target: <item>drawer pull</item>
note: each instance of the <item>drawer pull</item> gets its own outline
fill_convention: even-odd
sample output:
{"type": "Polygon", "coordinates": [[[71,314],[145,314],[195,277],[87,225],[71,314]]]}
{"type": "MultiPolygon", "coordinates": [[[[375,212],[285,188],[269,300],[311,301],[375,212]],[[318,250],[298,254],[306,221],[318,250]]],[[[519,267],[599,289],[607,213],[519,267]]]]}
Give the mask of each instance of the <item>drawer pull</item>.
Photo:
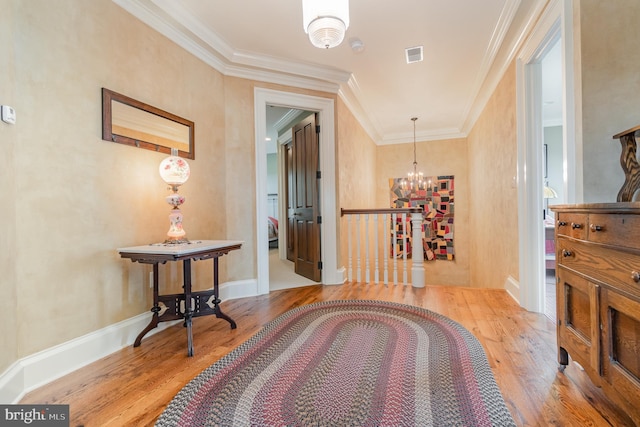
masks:
{"type": "Polygon", "coordinates": [[[567,222],[563,221],[558,220],[560,221],[557,222],[558,226],[559,227],[563,227],[567,225],[567,222]]]}
{"type": "Polygon", "coordinates": [[[563,257],[568,258],[566,257],[570,257],[574,254],[570,251],[565,249],[563,249],[562,253],[563,257]]]}
{"type": "Polygon", "coordinates": [[[594,232],[604,231],[604,227],[599,225],[593,224],[590,225],[590,230],[594,232]]]}
{"type": "Polygon", "coordinates": [[[580,229],[582,228],[582,224],[577,223],[573,223],[571,225],[573,230],[574,229],[580,229]]]}
{"type": "Polygon", "coordinates": [[[640,283],[640,272],[636,271],[632,271],[631,276],[634,282],[638,283],[639,281],[640,283]]]}

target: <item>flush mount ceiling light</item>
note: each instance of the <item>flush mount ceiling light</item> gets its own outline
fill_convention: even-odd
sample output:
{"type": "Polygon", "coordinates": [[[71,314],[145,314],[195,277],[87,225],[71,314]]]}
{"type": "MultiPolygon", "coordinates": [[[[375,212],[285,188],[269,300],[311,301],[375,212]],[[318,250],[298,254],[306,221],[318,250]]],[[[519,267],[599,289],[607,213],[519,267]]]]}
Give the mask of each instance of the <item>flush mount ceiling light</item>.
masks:
{"type": "Polygon", "coordinates": [[[348,0],[302,0],[303,10],[303,27],[313,45],[319,48],[332,48],[338,46],[343,41],[346,31],[349,26],[349,4],[348,0]]]}

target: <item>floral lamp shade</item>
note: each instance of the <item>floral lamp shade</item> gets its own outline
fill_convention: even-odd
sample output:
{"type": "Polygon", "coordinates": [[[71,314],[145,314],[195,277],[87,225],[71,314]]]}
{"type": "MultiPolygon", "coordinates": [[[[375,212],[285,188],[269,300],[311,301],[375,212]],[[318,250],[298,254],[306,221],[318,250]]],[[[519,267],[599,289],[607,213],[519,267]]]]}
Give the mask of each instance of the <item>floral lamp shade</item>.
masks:
{"type": "Polygon", "coordinates": [[[164,159],[159,166],[159,173],[162,179],[168,184],[174,186],[178,186],[184,184],[188,179],[190,175],[190,169],[188,163],[183,158],[173,155],[164,159]]]}

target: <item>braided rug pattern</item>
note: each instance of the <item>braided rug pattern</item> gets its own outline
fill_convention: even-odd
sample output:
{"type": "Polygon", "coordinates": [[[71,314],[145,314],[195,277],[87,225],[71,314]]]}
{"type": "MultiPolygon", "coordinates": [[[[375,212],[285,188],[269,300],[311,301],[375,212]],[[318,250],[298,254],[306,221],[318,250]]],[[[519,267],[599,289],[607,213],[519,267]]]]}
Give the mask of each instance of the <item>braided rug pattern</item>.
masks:
{"type": "Polygon", "coordinates": [[[418,307],[379,301],[324,301],[299,307],[289,311],[267,324],[261,331],[193,379],[173,399],[157,421],[157,426],[484,426],[516,426],[496,383],[481,344],[473,335],[459,324],[439,314],[418,307]]]}

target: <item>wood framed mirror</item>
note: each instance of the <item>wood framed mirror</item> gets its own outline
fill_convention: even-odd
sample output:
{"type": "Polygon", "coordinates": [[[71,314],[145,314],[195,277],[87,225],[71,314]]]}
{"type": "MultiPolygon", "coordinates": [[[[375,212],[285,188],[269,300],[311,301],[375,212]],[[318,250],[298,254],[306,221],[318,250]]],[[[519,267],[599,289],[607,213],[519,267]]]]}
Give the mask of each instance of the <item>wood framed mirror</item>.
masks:
{"type": "Polygon", "coordinates": [[[155,151],[170,154],[172,148],[178,149],[178,156],[191,159],[195,159],[194,122],[107,89],[102,87],[102,113],[103,123],[102,140],[124,144],[155,151]]]}

